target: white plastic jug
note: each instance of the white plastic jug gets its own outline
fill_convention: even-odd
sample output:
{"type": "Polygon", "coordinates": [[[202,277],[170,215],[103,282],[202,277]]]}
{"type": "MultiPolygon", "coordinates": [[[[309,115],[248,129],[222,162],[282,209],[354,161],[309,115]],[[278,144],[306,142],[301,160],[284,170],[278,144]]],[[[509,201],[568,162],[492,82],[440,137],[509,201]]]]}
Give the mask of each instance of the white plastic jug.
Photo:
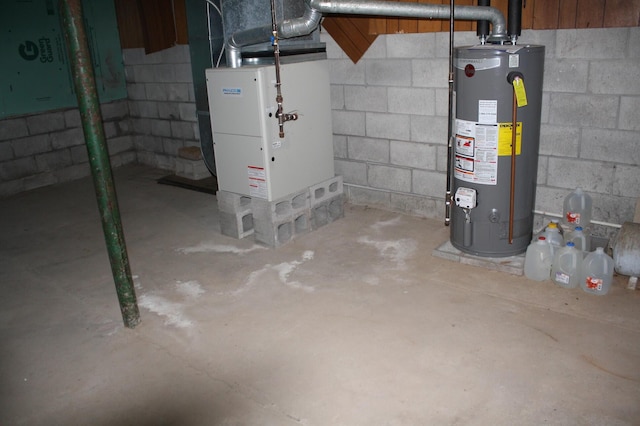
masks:
{"type": "Polygon", "coordinates": [[[583,256],[581,251],[577,250],[573,242],[568,242],[565,247],[560,248],[555,254],[552,264],[551,273],[551,280],[558,285],[565,288],[576,288],[580,281],[580,274],[582,271],[583,256]]]}
{"type": "Polygon", "coordinates": [[[564,246],[564,240],[562,236],[556,223],[552,222],[547,225],[547,226],[543,234],[545,238],[547,243],[551,246],[551,251],[552,257],[557,250],[564,246]]]}
{"type": "Polygon", "coordinates": [[[591,197],[580,188],[578,188],[565,197],[563,205],[563,219],[564,223],[570,226],[582,226],[583,229],[588,227],[591,221],[592,203],[591,197]]]}
{"type": "Polygon", "coordinates": [[[584,259],[582,267],[582,271],[580,277],[580,286],[585,292],[598,295],[605,295],[609,290],[611,286],[613,274],[613,259],[605,253],[603,247],[597,247],[595,251],[588,254],[584,259]]]}
{"type": "Polygon", "coordinates": [[[550,219],[550,223],[554,223],[557,227],[560,233],[560,235],[564,237],[565,233],[560,221],[556,219],[552,219],[551,221],[550,219]]]}
{"type": "Polygon", "coordinates": [[[531,243],[528,247],[525,256],[524,273],[527,278],[538,281],[549,280],[552,260],[551,247],[546,241],[545,237],[541,236],[536,241],[531,243]]]}
{"type": "Polygon", "coordinates": [[[566,234],[565,238],[565,242],[573,242],[578,250],[585,252],[590,252],[590,239],[585,233],[581,226],[576,226],[574,230],[566,234]]]}

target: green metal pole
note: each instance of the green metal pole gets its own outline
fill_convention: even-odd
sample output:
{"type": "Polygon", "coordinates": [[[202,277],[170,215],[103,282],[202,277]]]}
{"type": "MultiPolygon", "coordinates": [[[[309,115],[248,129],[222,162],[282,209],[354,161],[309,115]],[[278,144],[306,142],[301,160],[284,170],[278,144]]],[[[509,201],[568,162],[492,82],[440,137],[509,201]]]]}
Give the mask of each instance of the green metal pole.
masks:
{"type": "Polygon", "coordinates": [[[92,65],[83,20],[81,0],[60,0],[59,4],[72,72],[93,179],[107,248],[124,324],[127,328],[134,328],[140,321],[140,317],[124,237],[105,135],[92,65]]]}

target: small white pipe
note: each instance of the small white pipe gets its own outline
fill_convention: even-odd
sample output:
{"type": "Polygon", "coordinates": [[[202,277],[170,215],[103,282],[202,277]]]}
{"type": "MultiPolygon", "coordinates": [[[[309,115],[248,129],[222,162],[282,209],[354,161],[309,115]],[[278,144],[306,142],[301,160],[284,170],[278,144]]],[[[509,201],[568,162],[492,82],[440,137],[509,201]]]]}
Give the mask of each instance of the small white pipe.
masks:
{"type": "MultiPolygon", "coordinates": [[[[618,229],[622,227],[622,225],[618,224],[599,221],[595,220],[591,220],[592,225],[593,224],[600,225],[609,227],[618,228],[618,229]]],[[[547,212],[538,210],[534,210],[533,213],[535,214],[539,214],[545,216],[560,218],[563,218],[563,215],[556,213],[547,212]]]]}

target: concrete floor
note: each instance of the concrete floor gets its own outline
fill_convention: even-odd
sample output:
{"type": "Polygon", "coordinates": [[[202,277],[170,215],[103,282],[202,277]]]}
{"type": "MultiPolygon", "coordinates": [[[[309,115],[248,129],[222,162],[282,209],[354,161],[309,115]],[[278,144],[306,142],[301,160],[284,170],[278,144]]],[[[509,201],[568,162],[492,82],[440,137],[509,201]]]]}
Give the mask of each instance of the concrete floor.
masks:
{"type": "Polygon", "coordinates": [[[155,183],[163,172],[140,166],[129,166],[116,170],[119,198],[142,321],[133,331],[123,327],[100,225],[91,181],[87,179],[0,200],[2,219],[0,234],[0,340],[0,425],[357,425],[640,425],[640,292],[626,291],[626,277],[617,277],[610,295],[599,297],[516,276],[440,259],[430,253],[448,238],[443,223],[375,209],[346,205],[344,218],[297,239],[276,250],[255,245],[252,239],[236,240],[219,234],[214,196],[155,183]]]}

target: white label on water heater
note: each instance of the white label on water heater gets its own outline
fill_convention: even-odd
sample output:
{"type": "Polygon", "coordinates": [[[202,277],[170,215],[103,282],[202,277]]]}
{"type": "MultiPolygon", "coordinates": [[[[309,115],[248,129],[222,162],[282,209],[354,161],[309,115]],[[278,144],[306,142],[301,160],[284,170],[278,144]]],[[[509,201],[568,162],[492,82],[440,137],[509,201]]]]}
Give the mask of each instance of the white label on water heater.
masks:
{"type": "Polygon", "coordinates": [[[456,119],[455,152],[455,164],[454,175],[457,179],[478,184],[491,185],[497,185],[498,147],[498,124],[487,124],[456,119]]]}
{"type": "Polygon", "coordinates": [[[497,100],[478,100],[478,122],[483,123],[488,123],[492,124],[497,123],[497,100]]]}
{"type": "Polygon", "coordinates": [[[455,68],[459,69],[464,70],[467,65],[472,65],[477,71],[494,69],[500,67],[501,57],[492,57],[490,58],[457,58],[454,63],[455,68]]]}
{"type": "Polygon", "coordinates": [[[510,53],[508,62],[509,64],[509,68],[518,68],[519,66],[519,54],[511,54],[510,53]]]}

